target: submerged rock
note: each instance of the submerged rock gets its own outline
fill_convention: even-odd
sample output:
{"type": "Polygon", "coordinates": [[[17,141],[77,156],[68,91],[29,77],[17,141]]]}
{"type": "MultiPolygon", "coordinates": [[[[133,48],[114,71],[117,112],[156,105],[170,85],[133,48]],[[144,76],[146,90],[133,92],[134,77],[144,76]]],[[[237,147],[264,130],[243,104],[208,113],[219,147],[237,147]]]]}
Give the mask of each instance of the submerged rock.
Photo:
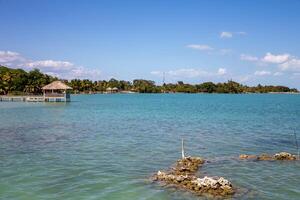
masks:
{"type": "Polygon", "coordinates": [[[242,154],[238,157],[241,159],[257,159],[257,156],[256,155],[252,155],[242,154]]]}
{"type": "Polygon", "coordinates": [[[261,161],[279,160],[296,160],[296,156],[286,152],[281,152],[273,155],[265,154],[265,153],[258,156],[254,155],[241,154],[239,157],[241,159],[251,159],[261,161]]]}
{"type": "Polygon", "coordinates": [[[286,152],[281,152],[276,154],[275,153],[274,158],[276,160],[296,160],[296,156],[286,152]]]}
{"type": "Polygon", "coordinates": [[[196,185],[195,189],[199,191],[201,191],[201,193],[205,193],[204,192],[216,195],[229,195],[234,193],[234,191],[232,185],[229,181],[222,177],[218,178],[215,179],[215,178],[205,176],[204,178],[198,178],[192,181],[192,183],[196,185]]]}
{"type": "Polygon", "coordinates": [[[266,160],[264,161],[269,160],[274,160],[273,156],[272,155],[264,154],[266,153],[259,155],[257,158],[257,160],[266,160]]]}
{"type": "Polygon", "coordinates": [[[224,196],[233,194],[234,190],[232,185],[229,181],[222,177],[218,178],[209,177],[205,176],[204,178],[200,178],[194,175],[200,166],[204,163],[203,159],[196,157],[186,157],[186,158],[178,160],[173,168],[168,172],[158,171],[156,175],[154,176],[153,180],[157,181],[161,181],[175,186],[189,190],[199,195],[204,194],[210,194],[218,196],[224,196]]]}
{"type": "Polygon", "coordinates": [[[176,174],[186,174],[195,173],[199,168],[205,161],[199,157],[186,157],[182,159],[181,159],[176,162],[176,166],[175,166],[174,170],[176,174]]]}

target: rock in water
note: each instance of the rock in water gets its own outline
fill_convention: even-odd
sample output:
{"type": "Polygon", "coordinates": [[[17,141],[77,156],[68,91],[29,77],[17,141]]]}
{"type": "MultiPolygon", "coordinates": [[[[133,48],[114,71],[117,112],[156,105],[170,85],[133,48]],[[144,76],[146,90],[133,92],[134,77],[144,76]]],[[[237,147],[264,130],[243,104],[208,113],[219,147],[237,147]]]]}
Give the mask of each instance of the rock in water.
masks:
{"type": "Polygon", "coordinates": [[[175,185],[178,187],[186,189],[191,191],[199,195],[204,194],[210,194],[218,196],[223,196],[230,195],[234,194],[234,190],[232,185],[229,181],[222,177],[218,178],[214,178],[205,176],[204,178],[200,178],[195,176],[195,174],[199,168],[203,163],[204,165],[204,160],[198,157],[186,157],[186,158],[178,160],[175,165],[170,171],[166,172],[158,171],[156,175],[154,176],[153,180],[165,182],[165,183],[175,185]]]}
{"type": "Polygon", "coordinates": [[[249,159],[261,161],[265,161],[280,160],[295,160],[297,159],[296,156],[286,152],[281,152],[273,155],[265,154],[265,153],[258,156],[254,155],[241,154],[239,157],[239,159],[249,159]]]}
{"type": "Polygon", "coordinates": [[[222,177],[221,177],[217,179],[210,177],[205,176],[204,178],[198,178],[192,181],[192,183],[196,185],[197,191],[201,192],[202,193],[209,193],[215,195],[223,195],[221,196],[230,195],[234,193],[234,191],[232,185],[229,181],[222,177]]]}
{"type": "Polygon", "coordinates": [[[174,170],[176,173],[177,174],[186,174],[186,173],[190,174],[190,173],[194,174],[199,168],[203,163],[204,165],[204,160],[198,157],[186,157],[183,159],[181,159],[176,162],[176,165],[174,170]]]}
{"type": "Polygon", "coordinates": [[[265,160],[263,161],[270,160],[274,160],[273,156],[266,154],[262,154],[258,156],[257,159],[258,160],[265,160]]]}
{"type": "Polygon", "coordinates": [[[286,152],[281,152],[274,155],[275,160],[296,160],[296,156],[286,152]]]}
{"type": "Polygon", "coordinates": [[[241,159],[257,159],[257,156],[256,155],[252,155],[242,154],[238,157],[241,159]]]}

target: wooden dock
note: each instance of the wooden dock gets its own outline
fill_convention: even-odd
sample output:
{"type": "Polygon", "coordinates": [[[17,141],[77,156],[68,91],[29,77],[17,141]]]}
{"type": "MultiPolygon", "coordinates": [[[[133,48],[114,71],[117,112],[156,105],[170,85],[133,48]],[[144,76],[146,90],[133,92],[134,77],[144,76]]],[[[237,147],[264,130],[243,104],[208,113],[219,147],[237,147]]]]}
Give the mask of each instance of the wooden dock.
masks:
{"type": "Polygon", "coordinates": [[[22,96],[14,96],[0,95],[0,102],[69,102],[70,100],[70,94],[62,94],[52,95],[46,94],[44,95],[40,95],[22,96]]]}
{"type": "Polygon", "coordinates": [[[41,96],[8,96],[2,95],[4,96],[0,96],[0,101],[13,102],[44,102],[45,100],[44,96],[40,95],[41,96]]]}
{"type": "Polygon", "coordinates": [[[22,96],[4,95],[0,95],[0,101],[13,102],[70,102],[71,99],[69,91],[73,89],[61,81],[55,81],[47,85],[42,88],[43,92],[43,95],[26,95],[22,96]]]}

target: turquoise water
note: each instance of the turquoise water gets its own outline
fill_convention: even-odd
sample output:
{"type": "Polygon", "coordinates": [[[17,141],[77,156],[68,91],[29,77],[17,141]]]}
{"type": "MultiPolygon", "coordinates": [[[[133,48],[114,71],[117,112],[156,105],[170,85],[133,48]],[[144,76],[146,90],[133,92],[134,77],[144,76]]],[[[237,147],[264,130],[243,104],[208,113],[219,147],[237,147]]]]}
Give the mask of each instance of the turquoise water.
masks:
{"type": "Polygon", "coordinates": [[[240,161],[234,158],[241,154],[275,153],[281,151],[296,153],[293,131],[295,129],[300,140],[300,95],[258,94],[244,95],[198,94],[117,94],[115,95],[84,95],[72,96],[73,102],[67,104],[61,103],[44,103],[0,102],[0,199],[129,199],[206,199],[206,197],[197,197],[189,193],[151,183],[147,178],[158,170],[167,168],[181,156],[181,138],[185,139],[187,155],[201,156],[210,161],[200,170],[199,175],[223,176],[231,181],[238,189],[238,194],[232,198],[239,199],[300,199],[300,162],[258,162],[240,161]]]}

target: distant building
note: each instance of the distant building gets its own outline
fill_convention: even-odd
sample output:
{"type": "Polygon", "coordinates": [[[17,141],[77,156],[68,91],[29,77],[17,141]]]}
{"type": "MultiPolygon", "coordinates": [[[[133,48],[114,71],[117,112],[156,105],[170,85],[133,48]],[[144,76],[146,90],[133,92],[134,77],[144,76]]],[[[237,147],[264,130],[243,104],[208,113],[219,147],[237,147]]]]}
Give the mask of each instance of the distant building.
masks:
{"type": "Polygon", "coordinates": [[[114,87],[115,88],[108,87],[106,90],[107,93],[116,93],[120,90],[118,88],[114,87]]]}
{"type": "Polygon", "coordinates": [[[69,93],[72,88],[64,83],[60,81],[55,81],[47,85],[42,88],[43,90],[44,101],[49,102],[69,102],[70,100],[70,93],[69,93]]]}

